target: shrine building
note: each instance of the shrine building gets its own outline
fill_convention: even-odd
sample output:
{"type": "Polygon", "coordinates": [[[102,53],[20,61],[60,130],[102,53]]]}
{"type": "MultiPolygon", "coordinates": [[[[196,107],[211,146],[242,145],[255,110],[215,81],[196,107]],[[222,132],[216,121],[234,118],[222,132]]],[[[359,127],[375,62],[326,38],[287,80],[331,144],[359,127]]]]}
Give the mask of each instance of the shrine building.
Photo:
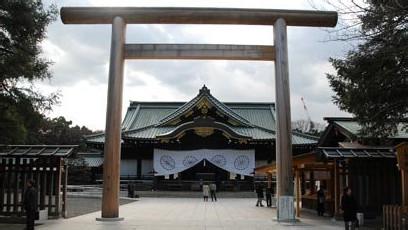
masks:
{"type": "MultiPolygon", "coordinates": [[[[274,103],[246,102],[221,102],[211,94],[207,87],[203,86],[199,91],[198,95],[188,102],[146,102],[132,101],[122,122],[121,173],[121,183],[132,181],[147,189],[153,188],[163,190],[192,190],[199,189],[199,183],[212,182],[217,183],[219,190],[253,190],[254,174],[254,169],[259,166],[267,164],[275,160],[276,115],[274,103]]],[[[102,133],[86,137],[86,142],[89,148],[99,150],[101,154],[84,155],[85,161],[96,170],[97,178],[101,179],[103,159],[103,150],[105,137],[102,133]]],[[[292,136],[293,154],[297,155],[309,152],[317,146],[318,138],[309,135],[293,132],[292,136]]]]}

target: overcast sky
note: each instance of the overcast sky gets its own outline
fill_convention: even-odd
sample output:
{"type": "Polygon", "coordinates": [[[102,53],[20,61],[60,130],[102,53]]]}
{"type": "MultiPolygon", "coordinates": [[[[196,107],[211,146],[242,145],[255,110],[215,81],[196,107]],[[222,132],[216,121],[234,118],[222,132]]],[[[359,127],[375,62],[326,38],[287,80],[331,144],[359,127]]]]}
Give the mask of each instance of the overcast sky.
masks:
{"type": "MultiPolygon", "coordinates": [[[[271,102],[275,101],[274,80],[274,66],[272,62],[237,61],[145,61],[126,61],[123,104],[123,117],[130,101],[186,101],[192,99],[205,83],[215,97],[222,101],[271,102]]],[[[61,101],[49,115],[53,117],[64,116],[76,125],[84,125],[92,129],[104,129],[105,125],[108,67],[111,27],[107,25],[63,25],[60,18],[48,27],[48,38],[43,42],[44,56],[54,62],[52,67],[53,79],[38,84],[44,93],[59,91],[62,96],[61,101]]],[[[329,116],[350,116],[337,108],[332,102],[332,93],[325,75],[334,71],[328,61],[329,57],[342,57],[350,47],[346,43],[336,42],[326,42],[329,34],[324,29],[291,27],[288,31],[289,66],[292,120],[307,119],[300,97],[305,99],[310,115],[314,121],[323,122],[322,118],[329,116]]],[[[192,43],[273,45],[273,27],[266,26],[157,25],[127,25],[127,43],[192,43]]],[[[58,7],[67,6],[168,6],[201,7],[257,8],[296,9],[313,9],[309,0],[266,0],[182,1],[125,0],[121,1],[95,0],[65,0],[53,1],[58,7]]]]}

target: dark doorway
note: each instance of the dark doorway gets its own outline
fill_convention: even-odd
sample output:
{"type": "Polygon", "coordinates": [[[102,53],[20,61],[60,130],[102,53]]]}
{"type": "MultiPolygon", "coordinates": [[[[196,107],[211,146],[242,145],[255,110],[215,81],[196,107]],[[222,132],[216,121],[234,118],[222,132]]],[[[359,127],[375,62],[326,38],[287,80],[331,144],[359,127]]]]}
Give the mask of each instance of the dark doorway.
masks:
{"type": "Polygon", "coordinates": [[[207,160],[202,160],[194,166],[180,173],[179,175],[181,180],[192,180],[201,181],[199,180],[208,181],[217,181],[228,180],[229,178],[229,172],[218,167],[211,163],[207,160]]]}

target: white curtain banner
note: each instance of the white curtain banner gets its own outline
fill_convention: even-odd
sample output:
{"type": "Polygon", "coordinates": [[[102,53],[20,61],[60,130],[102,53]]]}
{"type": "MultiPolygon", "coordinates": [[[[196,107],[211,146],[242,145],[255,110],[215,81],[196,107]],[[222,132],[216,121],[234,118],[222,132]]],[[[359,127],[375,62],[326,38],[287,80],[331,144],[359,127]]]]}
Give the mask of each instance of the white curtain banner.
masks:
{"type": "Polygon", "coordinates": [[[187,150],[174,150],[154,149],[154,158],[153,156],[155,175],[157,176],[168,175],[178,173],[194,166],[203,160],[207,160],[216,166],[230,172],[248,176],[253,176],[255,165],[255,152],[253,149],[249,150],[218,149],[209,149],[187,150]]]}

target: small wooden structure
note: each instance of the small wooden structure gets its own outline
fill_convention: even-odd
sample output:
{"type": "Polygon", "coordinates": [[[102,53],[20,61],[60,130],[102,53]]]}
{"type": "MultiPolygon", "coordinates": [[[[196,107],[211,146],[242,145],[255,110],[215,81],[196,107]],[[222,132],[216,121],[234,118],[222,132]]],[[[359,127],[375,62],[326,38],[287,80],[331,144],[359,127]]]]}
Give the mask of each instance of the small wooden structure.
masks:
{"type": "Polygon", "coordinates": [[[407,229],[408,227],[408,166],[408,142],[403,142],[398,144],[395,148],[397,155],[398,164],[398,168],[401,174],[401,205],[383,205],[383,229],[387,230],[390,229],[407,229]]]}
{"type": "Polygon", "coordinates": [[[38,206],[40,210],[48,209],[48,216],[57,218],[61,215],[65,217],[66,205],[66,192],[68,168],[65,164],[64,159],[72,154],[77,146],[73,145],[8,145],[4,146],[0,146],[0,215],[7,216],[24,216],[24,209],[22,205],[23,197],[26,187],[27,180],[33,180],[38,193],[38,206]]]}
{"type": "Polygon", "coordinates": [[[333,173],[334,177],[335,199],[334,208],[334,215],[340,214],[340,202],[343,189],[347,186],[351,188],[359,206],[359,211],[364,213],[364,216],[368,218],[381,215],[383,204],[396,204],[400,202],[400,179],[398,171],[396,167],[396,155],[393,147],[364,147],[354,148],[332,147],[320,147],[318,151],[319,157],[322,160],[334,163],[333,173]]]}
{"type": "MultiPolygon", "coordinates": [[[[300,218],[300,211],[301,207],[311,207],[315,208],[316,199],[314,183],[315,179],[325,180],[324,184],[329,186],[326,196],[326,207],[333,207],[333,198],[334,190],[333,177],[332,173],[334,168],[332,162],[318,162],[315,152],[310,152],[305,154],[301,154],[293,157],[293,161],[294,181],[295,186],[294,190],[295,196],[295,204],[296,216],[300,218]]],[[[255,169],[256,174],[265,173],[269,175],[268,178],[271,178],[276,172],[276,162],[272,162],[271,164],[259,167],[255,169]]],[[[334,208],[330,208],[331,210],[334,208]]]]}
{"type": "MultiPolygon", "coordinates": [[[[324,187],[326,194],[326,213],[333,216],[339,215],[340,211],[340,202],[343,188],[350,186],[353,190],[354,195],[358,201],[360,209],[367,216],[376,216],[381,215],[383,204],[397,204],[399,201],[399,177],[398,172],[395,166],[396,162],[395,150],[391,147],[375,148],[377,147],[362,148],[320,147],[315,151],[310,153],[298,155],[293,157],[293,170],[295,174],[295,187],[297,216],[300,216],[300,208],[317,209],[317,190],[316,183],[324,187]],[[390,186],[383,186],[386,184],[390,186]]],[[[256,168],[256,173],[267,173],[271,174],[275,173],[276,167],[276,162],[272,164],[256,168]]]]}
{"type": "Polygon", "coordinates": [[[381,229],[388,230],[404,230],[408,228],[408,217],[407,215],[408,207],[404,207],[399,205],[384,205],[383,208],[383,228],[381,229]]]}

